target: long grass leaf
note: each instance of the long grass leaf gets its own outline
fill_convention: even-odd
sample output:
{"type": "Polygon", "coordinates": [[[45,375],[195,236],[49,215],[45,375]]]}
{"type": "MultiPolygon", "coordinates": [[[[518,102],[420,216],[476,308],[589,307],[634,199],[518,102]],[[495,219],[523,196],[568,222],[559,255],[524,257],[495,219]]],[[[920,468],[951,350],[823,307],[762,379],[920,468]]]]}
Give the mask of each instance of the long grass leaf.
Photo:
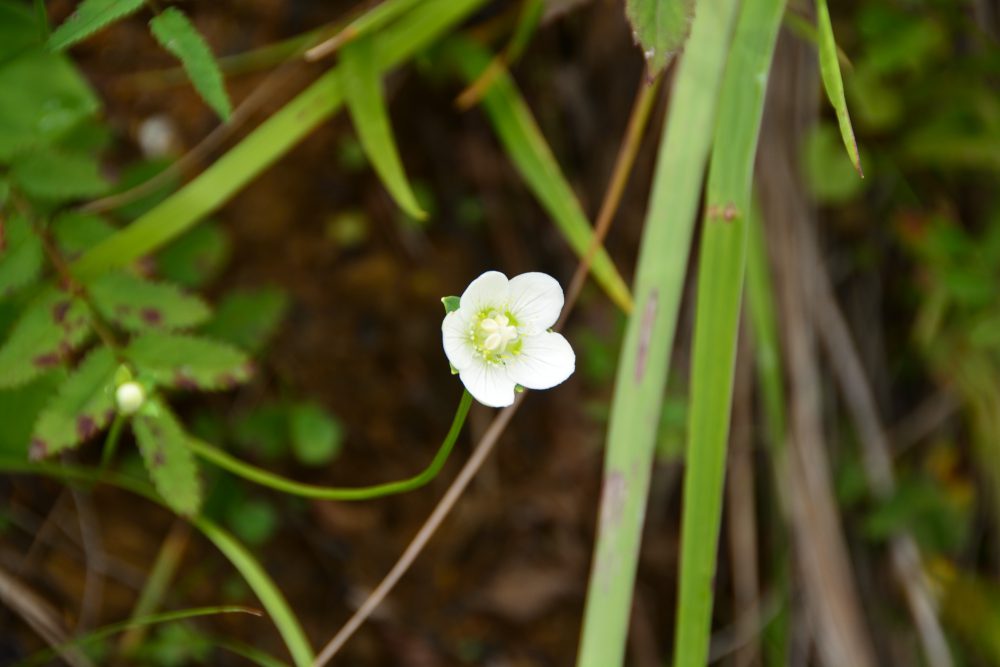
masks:
{"type": "Polygon", "coordinates": [[[306,54],[307,60],[316,60],[326,56],[352,41],[371,34],[404,15],[425,0],[384,0],[351,21],[332,37],[311,48],[306,54]]]}
{"type": "Polygon", "coordinates": [[[83,0],[72,15],[63,22],[50,36],[48,42],[48,47],[55,51],[63,50],[88,37],[102,28],[139,10],[144,5],[144,0],[83,0]]]}
{"type": "Polygon", "coordinates": [[[152,19],[149,24],[150,30],[161,46],[179,59],[195,89],[210,107],[224,120],[228,120],[232,112],[231,104],[220,69],[210,48],[205,40],[185,14],[175,7],[170,7],[152,19]]]}
{"type": "Polygon", "coordinates": [[[857,143],[847,107],[837,47],[826,0],[816,0],[817,22],[819,41],[819,59],[821,76],[827,96],[836,113],[842,140],[853,165],[861,177],[864,177],[857,143]]]}
{"type": "MultiPolygon", "coordinates": [[[[508,73],[504,69],[484,94],[483,105],[505,150],[531,190],[548,213],[573,250],[582,258],[587,252],[593,235],[593,230],[576,196],[563,174],[532,114],[508,73]]],[[[628,288],[603,247],[595,254],[591,267],[592,274],[615,304],[627,312],[632,308],[632,301],[628,288]]],[[[490,54],[470,40],[455,38],[448,42],[448,57],[471,83],[491,64],[490,54]]]]}
{"type": "Polygon", "coordinates": [[[376,60],[373,37],[365,36],[352,41],[341,50],[341,86],[351,119],[363,149],[386,188],[400,207],[413,218],[424,219],[428,215],[421,208],[406,176],[393,136],[390,120],[381,88],[381,77],[376,60]]]}
{"type": "MultiPolygon", "coordinates": [[[[301,141],[315,128],[339,109],[343,100],[339,71],[332,70],[303,91],[190,183],[124,229],[96,245],[72,266],[72,271],[78,279],[96,276],[110,269],[124,266],[170,241],[217,209],[301,141]]],[[[380,71],[390,70],[414,55],[470,14],[483,0],[426,0],[423,4],[407,16],[407,20],[388,28],[377,38],[377,60],[380,71]]]]}
{"type": "Polygon", "coordinates": [[[592,563],[578,663],[582,667],[612,667],[622,663],[650,475],[664,389],[687,266],[691,236],[714,126],[719,87],[736,9],[736,0],[700,0],[687,50],[680,61],[659,153],[634,286],[636,306],[630,317],[618,367],[604,468],[604,483],[598,527],[598,538],[592,563]]]}
{"type": "Polygon", "coordinates": [[[674,665],[707,665],[718,544],[723,495],[736,354],[746,258],[747,220],[751,204],[751,182],[768,75],[786,0],[747,0],[742,6],[720,94],[719,109],[706,194],[706,210],[700,253],[691,379],[691,396],[683,504],[679,593],[674,665]]]}

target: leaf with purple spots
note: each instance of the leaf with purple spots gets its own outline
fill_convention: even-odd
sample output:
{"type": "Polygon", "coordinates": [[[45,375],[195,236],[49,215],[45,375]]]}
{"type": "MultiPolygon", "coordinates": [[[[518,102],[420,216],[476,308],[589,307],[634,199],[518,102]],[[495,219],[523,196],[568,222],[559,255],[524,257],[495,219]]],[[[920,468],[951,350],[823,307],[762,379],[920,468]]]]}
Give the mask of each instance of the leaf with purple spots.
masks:
{"type": "Polygon", "coordinates": [[[74,448],[92,438],[109,425],[114,413],[115,373],[118,365],[113,353],[107,347],[101,347],[90,354],[65,381],[39,416],[32,434],[30,453],[32,459],[44,458],[74,448]]]}
{"type": "Polygon", "coordinates": [[[248,357],[233,346],[203,337],[155,332],[150,332],[135,337],[125,350],[125,355],[136,367],[140,373],[149,375],[159,384],[180,389],[223,390],[232,388],[247,381],[252,374],[252,366],[248,357]]]}
{"type": "Polygon", "coordinates": [[[144,463],[158,492],[172,509],[179,514],[186,516],[196,515],[200,509],[203,495],[199,472],[193,453],[188,445],[188,436],[180,423],[167,406],[158,399],[152,398],[133,419],[133,428],[144,463]]]}
{"type": "Polygon", "coordinates": [[[62,365],[70,354],[87,340],[91,332],[91,323],[88,309],[82,301],[62,291],[50,288],[34,299],[23,312],[6,341],[0,347],[0,389],[20,386],[43,372],[62,365]]]}
{"type": "Polygon", "coordinates": [[[125,272],[116,271],[102,275],[88,284],[89,293],[95,306],[104,318],[129,331],[168,330],[186,329],[202,323],[210,316],[210,309],[204,301],[196,296],[187,294],[179,288],[170,284],[153,282],[125,272]]]}

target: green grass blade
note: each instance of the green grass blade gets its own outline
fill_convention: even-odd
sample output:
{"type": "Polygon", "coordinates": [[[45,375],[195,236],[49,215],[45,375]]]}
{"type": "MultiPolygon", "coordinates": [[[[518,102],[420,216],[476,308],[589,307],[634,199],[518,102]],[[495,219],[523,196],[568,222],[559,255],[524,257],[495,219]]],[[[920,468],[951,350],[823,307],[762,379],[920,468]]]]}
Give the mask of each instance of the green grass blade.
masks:
{"type": "Polygon", "coordinates": [[[228,120],[233,110],[220,69],[210,48],[205,40],[185,14],[175,7],[169,7],[149,22],[150,31],[162,47],[179,59],[195,89],[210,107],[224,120],[228,120]]]}
{"type": "MultiPolygon", "coordinates": [[[[189,521],[201,532],[230,560],[254,591],[284,640],[296,667],[310,667],[314,658],[312,649],[298,620],[280,591],[260,564],[234,537],[206,517],[197,517],[189,521]]],[[[165,503],[149,483],[134,477],[89,469],[85,467],[59,464],[32,463],[19,459],[0,459],[0,472],[11,474],[35,474],[59,479],[65,482],[81,482],[91,485],[99,483],[108,484],[130,492],[166,507],[165,503]]]]}
{"type": "Polygon", "coordinates": [[[405,14],[425,0],[384,0],[378,4],[351,21],[332,37],[311,49],[307,54],[308,59],[315,60],[328,55],[349,42],[371,34],[405,14]]]}
{"type": "MultiPolygon", "coordinates": [[[[190,183],[124,229],[92,248],[71,267],[76,278],[94,277],[110,269],[124,266],[170,241],[217,209],[306,137],[312,130],[338,110],[343,102],[339,71],[333,70],[320,78],[271,117],[190,183]]],[[[378,38],[377,52],[379,71],[389,70],[414,55],[470,14],[483,0],[426,0],[421,6],[409,14],[406,21],[386,29],[378,38]]]]}
{"type": "Polygon", "coordinates": [[[827,96],[836,113],[842,140],[853,165],[861,177],[864,177],[857,143],[848,111],[839,61],[838,51],[826,0],[816,0],[817,26],[819,37],[819,59],[821,76],[827,96]]]}
{"type": "Polygon", "coordinates": [[[49,37],[48,46],[53,51],[63,50],[84,39],[106,26],[139,10],[144,5],[144,0],[83,0],[72,15],[57,28],[49,37]]]}
{"type": "Polygon", "coordinates": [[[720,528],[736,354],[746,258],[747,219],[751,204],[751,184],[768,74],[786,0],[747,0],[742,6],[722,86],[706,196],[706,215],[701,243],[691,379],[691,396],[683,504],[679,593],[674,665],[707,665],[719,534],[720,528]]]}
{"type": "Polygon", "coordinates": [[[695,10],[695,0],[625,0],[626,15],[633,29],[633,39],[642,50],[647,63],[648,74],[651,79],[663,70],[683,44],[691,29],[692,20],[695,10]]]}
{"type": "Polygon", "coordinates": [[[651,468],[653,459],[661,406],[687,266],[691,236],[714,126],[718,92],[736,9],[734,0],[700,0],[686,51],[680,61],[660,149],[638,265],[634,291],[636,304],[628,323],[616,380],[604,469],[604,486],[578,661],[580,667],[611,667],[622,664],[651,468]]]}
{"type": "Polygon", "coordinates": [[[238,606],[215,606],[195,608],[155,614],[133,618],[106,626],[77,637],[56,647],[41,651],[16,664],[15,667],[30,667],[47,663],[56,655],[69,648],[89,645],[133,628],[142,627],[179,621],[199,617],[223,614],[241,613],[261,616],[260,612],[246,607],[238,606]]]}
{"type": "MultiPolygon", "coordinates": [[[[538,199],[575,252],[582,258],[587,252],[593,235],[593,230],[572,189],[569,185],[529,109],[506,70],[497,75],[483,97],[483,105],[505,150],[531,190],[538,199]]],[[[491,63],[490,54],[470,40],[455,38],[447,43],[447,57],[462,73],[470,83],[476,81],[480,75],[491,63]]],[[[606,251],[602,248],[595,254],[591,267],[592,274],[614,302],[627,312],[631,309],[632,301],[629,291],[606,251]]]]}
{"type": "Polygon", "coordinates": [[[422,210],[408,181],[394,140],[388,113],[381,88],[381,77],[377,66],[373,38],[366,36],[352,41],[341,49],[341,86],[352,121],[363,149],[386,188],[400,207],[411,217],[421,220],[427,217],[426,212],[422,210]]]}

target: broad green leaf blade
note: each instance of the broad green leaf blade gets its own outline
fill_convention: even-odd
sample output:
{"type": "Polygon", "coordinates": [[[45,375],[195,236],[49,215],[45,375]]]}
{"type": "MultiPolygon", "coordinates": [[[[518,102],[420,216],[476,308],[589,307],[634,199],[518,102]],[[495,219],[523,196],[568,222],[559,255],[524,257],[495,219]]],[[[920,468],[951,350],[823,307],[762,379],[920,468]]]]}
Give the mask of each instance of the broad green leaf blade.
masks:
{"type": "MultiPolygon", "coordinates": [[[[544,137],[509,74],[503,69],[483,96],[483,105],[505,150],[517,169],[574,251],[582,258],[587,252],[593,237],[593,230],[583,211],[575,194],[563,174],[544,137]]],[[[592,259],[591,272],[615,304],[627,312],[632,308],[632,299],[628,289],[606,251],[601,247],[592,259]]],[[[490,54],[470,40],[455,38],[447,43],[449,61],[471,82],[475,81],[491,62],[490,54]]]]}
{"type": "Polygon", "coordinates": [[[41,241],[32,228],[30,222],[22,216],[16,214],[6,220],[0,217],[0,298],[6,297],[36,280],[41,272],[43,264],[43,249],[41,241]]]}
{"type": "Polygon", "coordinates": [[[7,1],[0,3],[0,64],[34,47],[40,45],[43,40],[39,29],[37,18],[24,3],[7,1]]]}
{"type": "Polygon", "coordinates": [[[22,191],[30,197],[51,202],[60,202],[99,195],[107,190],[109,185],[100,172],[99,164],[96,158],[89,155],[49,149],[38,149],[14,158],[11,173],[12,181],[20,187],[22,191]]]}
{"type": "Polygon", "coordinates": [[[660,413],[683,290],[694,223],[703,181],[703,174],[713,135],[721,79],[739,3],[735,0],[700,0],[689,43],[679,64],[661,142],[638,263],[634,292],[636,305],[629,318],[617,372],[604,469],[604,486],[578,662],[579,667],[604,667],[622,665],[650,477],[660,421],[660,413]]]}
{"type": "Polygon", "coordinates": [[[847,107],[836,42],[826,0],[816,0],[817,26],[819,33],[819,59],[821,76],[827,96],[836,113],[843,143],[854,166],[860,176],[864,177],[857,143],[847,107]]]}
{"type": "MultiPolygon", "coordinates": [[[[339,70],[334,70],[323,76],[282,108],[204,172],[154,209],[141,216],[128,227],[91,250],[71,267],[76,277],[95,276],[111,268],[120,267],[166,244],[219,208],[253,179],[306,137],[312,130],[338,110],[342,102],[339,70]]],[[[472,13],[485,0],[423,0],[405,25],[388,27],[378,35],[378,63],[380,71],[390,70],[410,58],[472,13]]]]}
{"type": "Polygon", "coordinates": [[[400,207],[409,215],[417,219],[425,219],[427,215],[420,206],[406,176],[395,142],[381,87],[381,75],[377,64],[374,39],[368,36],[357,39],[344,46],[341,52],[341,83],[346,104],[362,147],[386,188],[400,207]]]}
{"type": "Polygon", "coordinates": [[[232,112],[231,104],[221,72],[210,48],[202,36],[184,13],[175,7],[169,7],[151,20],[149,24],[152,34],[162,46],[180,60],[193,86],[211,108],[224,120],[228,120],[232,112]]]}
{"type": "Polygon", "coordinates": [[[230,345],[208,339],[186,335],[150,332],[135,337],[124,350],[124,356],[134,363],[140,374],[148,374],[159,384],[184,389],[220,390],[232,388],[248,380],[252,373],[252,366],[246,355],[230,345]]]}
{"type": "Polygon", "coordinates": [[[229,237],[219,224],[210,221],[202,225],[192,228],[160,251],[155,258],[156,272],[163,278],[187,288],[192,289],[203,287],[216,277],[223,269],[231,253],[231,243],[229,237]]]}
{"type": "Polygon", "coordinates": [[[202,486],[195,458],[188,444],[188,437],[182,426],[164,403],[155,398],[148,401],[141,412],[134,417],[132,421],[137,443],[144,462],[157,491],[171,509],[181,515],[191,517],[197,515],[202,503],[202,486]]]}
{"type": "Polygon", "coordinates": [[[708,662],[717,555],[721,519],[737,345],[747,251],[747,219],[750,213],[752,176],[770,66],[786,0],[746,0],[741,9],[721,88],[706,195],[706,210],[700,250],[691,379],[691,397],[683,501],[680,574],[674,665],[702,665],[708,662]]]}
{"type": "Polygon", "coordinates": [[[142,7],[144,0],[82,0],[74,13],[51,34],[48,41],[48,47],[53,50],[62,50],[84,39],[113,22],[132,14],[142,7]]]}
{"type": "Polygon", "coordinates": [[[7,163],[17,154],[53,143],[86,119],[95,115],[100,106],[98,98],[66,56],[33,50],[0,66],[0,90],[17,92],[17,96],[7,96],[0,106],[0,162],[7,163]]]}
{"type": "Polygon", "coordinates": [[[129,331],[164,330],[184,329],[196,326],[208,319],[210,311],[206,303],[199,297],[185,293],[177,287],[168,283],[152,282],[129,273],[117,271],[105,274],[87,285],[93,303],[103,318],[129,331]]]}
{"type": "Polygon", "coordinates": [[[261,350],[276,332],[288,310],[288,298],[286,293],[276,288],[264,288],[230,293],[218,306],[212,319],[202,327],[201,332],[212,338],[233,344],[245,351],[255,353],[261,350]]]}
{"type": "Polygon", "coordinates": [[[32,435],[30,455],[33,459],[48,457],[73,448],[95,436],[109,424],[115,413],[114,393],[115,389],[114,377],[118,364],[111,350],[102,346],[90,354],[67,379],[39,416],[32,435]]]}
{"type": "Polygon", "coordinates": [[[647,63],[648,74],[651,79],[664,69],[678,50],[682,47],[690,32],[692,20],[695,12],[695,0],[626,0],[626,15],[632,27],[634,40],[642,50],[647,63]]]}
{"type": "Polygon", "coordinates": [[[31,382],[12,389],[0,389],[0,415],[3,415],[3,426],[0,430],[0,457],[11,458],[25,461],[29,460],[29,448],[31,437],[37,418],[68,375],[63,368],[41,375],[31,382]]]}
{"type": "Polygon", "coordinates": [[[293,405],[289,411],[289,421],[293,451],[299,463],[309,466],[321,466],[327,464],[339,453],[343,436],[342,428],[338,420],[321,406],[310,403],[293,405]]]}
{"type": "Polygon", "coordinates": [[[117,230],[105,219],[96,215],[83,213],[73,210],[68,210],[58,215],[50,225],[50,230],[59,249],[66,258],[71,259],[113,234],[117,230]]]}
{"type": "Polygon", "coordinates": [[[64,293],[53,289],[45,292],[34,299],[14,326],[10,335],[0,348],[0,388],[16,387],[30,380],[43,372],[62,365],[69,354],[86,340],[90,333],[90,315],[84,303],[64,293]]]}

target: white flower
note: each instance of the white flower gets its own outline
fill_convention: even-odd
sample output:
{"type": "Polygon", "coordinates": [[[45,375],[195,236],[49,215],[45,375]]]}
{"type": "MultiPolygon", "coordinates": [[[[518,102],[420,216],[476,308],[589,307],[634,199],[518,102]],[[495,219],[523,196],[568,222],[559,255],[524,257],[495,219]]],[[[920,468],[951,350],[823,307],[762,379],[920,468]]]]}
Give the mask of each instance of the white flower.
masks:
{"type": "Polygon", "coordinates": [[[476,278],[462,294],[458,309],[447,314],[442,325],[444,351],[471,395],[486,406],[503,407],[513,404],[516,386],[532,389],[547,389],[562,383],[575,371],[575,355],[565,337],[549,330],[556,322],[564,303],[563,290],[555,279],[543,273],[525,273],[509,280],[502,272],[489,271],[476,278]]]}
{"type": "Polygon", "coordinates": [[[118,386],[115,395],[117,407],[120,414],[127,416],[134,414],[141,408],[145,401],[145,392],[142,386],[138,383],[134,381],[127,381],[118,386]]]}

